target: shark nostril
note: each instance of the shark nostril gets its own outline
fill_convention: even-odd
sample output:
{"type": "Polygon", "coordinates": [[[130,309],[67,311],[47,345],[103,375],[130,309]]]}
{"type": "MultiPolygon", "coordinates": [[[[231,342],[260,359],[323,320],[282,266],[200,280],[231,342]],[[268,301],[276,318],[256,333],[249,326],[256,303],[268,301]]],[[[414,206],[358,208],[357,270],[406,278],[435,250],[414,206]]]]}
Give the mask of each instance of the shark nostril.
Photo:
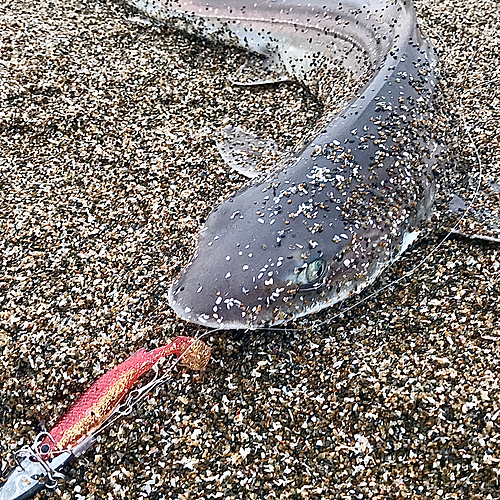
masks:
{"type": "Polygon", "coordinates": [[[171,289],[171,293],[173,297],[176,297],[180,292],[184,291],[185,287],[183,286],[173,285],[171,289]]]}

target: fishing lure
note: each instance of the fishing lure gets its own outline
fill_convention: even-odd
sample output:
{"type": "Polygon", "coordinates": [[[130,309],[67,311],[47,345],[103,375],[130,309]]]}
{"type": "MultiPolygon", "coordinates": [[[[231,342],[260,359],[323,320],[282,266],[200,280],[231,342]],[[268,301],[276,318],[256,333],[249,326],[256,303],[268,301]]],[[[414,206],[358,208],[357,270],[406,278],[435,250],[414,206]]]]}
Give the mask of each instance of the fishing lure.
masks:
{"type": "Polygon", "coordinates": [[[0,500],[21,500],[29,498],[42,489],[48,487],[56,487],[58,478],[64,477],[59,471],[86,451],[95,441],[95,433],[104,425],[117,409],[120,403],[136,381],[162,358],[175,353],[185,366],[193,370],[204,370],[210,358],[210,348],[200,340],[189,337],[179,336],[170,343],[148,352],[144,349],[140,349],[125,361],[109,371],[96,381],[74,404],[55,427],[33,446],[21,449],[18,453],[20,460],[19,465],[12,470],[0,490],[0,500]]]}
{"type": "Polygon", "coordinates": [[[109,371],[99,379],[80,397],[57,425],[50,432],[40,446],[40,451],[43,456],[55,451],[73,447],[84,437],[97,430],[109,416],[137,380],[163,357],[173,354],[179,357],[186,366],[194,370],[202,370],[208,362],[210,355],[210,350],[203,342],[187,337],[177,337],[173,342],[148,352],[143,347],[125,361],[109,371]]]}

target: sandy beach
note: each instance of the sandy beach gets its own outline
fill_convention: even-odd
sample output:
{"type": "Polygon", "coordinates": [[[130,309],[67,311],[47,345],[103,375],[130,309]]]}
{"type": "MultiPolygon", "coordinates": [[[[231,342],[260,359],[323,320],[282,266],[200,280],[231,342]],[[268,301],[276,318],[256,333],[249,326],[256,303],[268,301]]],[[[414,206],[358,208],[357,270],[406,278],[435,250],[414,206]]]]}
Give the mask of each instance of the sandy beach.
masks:
{"type": "MultiPolygon", "coordinates": [[[[204,338],[212,348],[213,358],[205,372],[196,374],[176,365],[171,380],[146,398],[144,404],[104,433],[55,493],[43,492],[36,498],[89,499],[400,499],[499,499],[500,495],[500,244],[454,237],[435,249],[459,215],[444,212],[452,193],[469,201],[481,179],[475,210],[486,214],[500,206],[500,7],[496,0],[419,0],[416,5],[422,32],[433,42],[441,60],[436,131],[447,145],[448,162],[438,174],[436,209],[421,238],[367,292],[334,308],[273,331],[209,332],[204,338]],[[359,300],[417,267],[409,278],[356,306],[359,300]]],[[[169,285],[194,251],[196,234],[214,206],[245,183],[245,178],[228,168],[219,157],[214,137],[225,124],[240,125],[288,147],[305,139],[324,108],[305,87],[293,84],[253,89],[235,87],[229,80],[250,57],[244,50],[214,44],[150,22],[123,4],[100,0],[42,0],[36,4],[22,0],[8,0],[0,6],[0,384],[0,452],[2,472],[13,464],[12,451],[32,442],[37,433],[53,427],[69,407],[93,381],[141,347],[156,348],[177,335],[200,336],[205,329],[178,321],[166,302],[169,285]]],[[[498,229],[468,217],[458,230],[498,237],[498,229]]]]}

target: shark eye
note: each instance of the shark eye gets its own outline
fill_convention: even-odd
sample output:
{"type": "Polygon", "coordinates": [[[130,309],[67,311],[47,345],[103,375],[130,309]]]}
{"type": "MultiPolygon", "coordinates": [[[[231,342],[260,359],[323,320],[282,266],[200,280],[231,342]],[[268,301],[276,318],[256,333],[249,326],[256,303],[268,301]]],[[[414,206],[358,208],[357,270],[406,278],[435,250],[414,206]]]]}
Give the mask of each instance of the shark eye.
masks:
{"type": "Polygon", "coordinates": [[[325,263],[322,259],[318,259],[308,264],[306,272],[307,282],[310,283],[317,281],[322,275],[326,267],[325,263]]]}
{"type": "Polygon", "coordinates": [[[296,269],[297,278],[297,282],[306,285],[315,283],[323,274],[326,268],[326,262],[322,259],[317,259],[306,265],[300,268],[296,269]]]}

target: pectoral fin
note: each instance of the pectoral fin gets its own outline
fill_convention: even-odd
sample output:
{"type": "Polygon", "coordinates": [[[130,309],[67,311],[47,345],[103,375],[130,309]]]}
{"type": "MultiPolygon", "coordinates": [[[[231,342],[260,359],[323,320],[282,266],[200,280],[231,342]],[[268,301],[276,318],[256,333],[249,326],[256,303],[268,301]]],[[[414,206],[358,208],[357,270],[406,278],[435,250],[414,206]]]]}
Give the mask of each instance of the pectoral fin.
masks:
{"type": "Polygon", "coordinates": [[[500,243],[500,211],[496,208],[500,206],[499,200],[500,198],[500,185],[495,181],[489,182],[485,191],[481,193],[475,201],[472,206],[468,207],[468,203],[457,195],[453,195],[449,207],[450,211],[464,217],[459,226],[451,230],[452,234],[463,237],[498,243],[500,243]]]}
{"type": "Polygon", "coordinates": [[[234,127],[229,125],[221,130],[217,143],[217,148],[224,161],[233,169],[239,173],[247,177],[252,178],[256,177],[273,169],[287,157],[292,153],[280,150],[275,142],[271,139],[266,139],[260,138],[254,134],[245,130],[240,127],[234,127]]]}

